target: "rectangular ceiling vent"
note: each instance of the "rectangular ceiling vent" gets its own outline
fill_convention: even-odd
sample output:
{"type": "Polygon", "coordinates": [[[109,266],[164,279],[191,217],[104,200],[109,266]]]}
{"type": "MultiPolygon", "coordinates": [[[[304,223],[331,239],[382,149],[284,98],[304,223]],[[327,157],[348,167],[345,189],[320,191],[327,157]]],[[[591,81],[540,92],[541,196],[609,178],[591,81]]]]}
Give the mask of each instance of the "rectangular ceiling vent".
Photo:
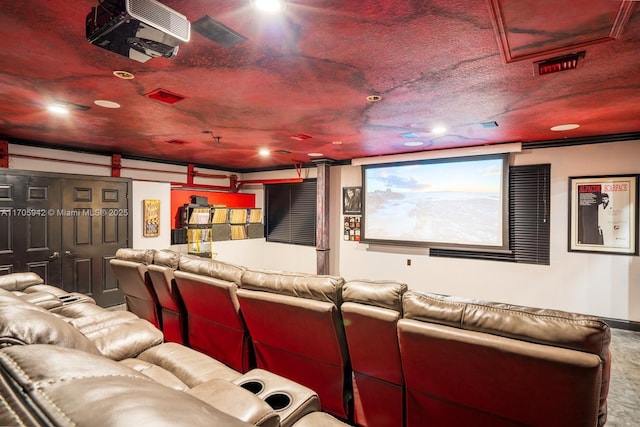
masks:
{"type": "Polygon", "coordinates": [[[173,104],[177,102],[187,98],[186,96],[181,95],[169,91],[164,89],[158,88],[144,95],[155,100],[169,104],[173,104]]]}
{"type": "Polygon", "coordinates": [[[166,142],[169,144],[178,145],[182,145],[187,144],[187,141],[177,139],[173,139],[166,142]]]}
{"type": "Polygon", "coordinates": [[[564,71],[575,69],[581,64],[585,56],[585,51],[579,52],[539,61],[533,64],[537,75],[544,75],[564,71]]]}
{"type": "Polygon", "coordinates": [[[206,15],[191,25],[193,29],[205,37],[221,45],[226,48],[229,48],[246,40],[246,38],[227,26],[214,20],[206,15]]]}

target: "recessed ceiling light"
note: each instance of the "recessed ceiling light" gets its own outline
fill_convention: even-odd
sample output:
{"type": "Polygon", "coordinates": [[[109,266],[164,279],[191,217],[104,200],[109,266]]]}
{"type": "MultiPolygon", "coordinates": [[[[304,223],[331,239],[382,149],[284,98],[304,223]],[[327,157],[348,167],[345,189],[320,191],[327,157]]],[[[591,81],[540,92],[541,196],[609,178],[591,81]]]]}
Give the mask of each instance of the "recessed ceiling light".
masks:
{"type": "Polygon", "coordinates": [[[99,106],[106,108],[116,109],[121,107],[120,104],[112,101],[104,100],[95,100],[94,103],[99,106]]]}
{"type": "Polygon", "coordinates": [[[322,157],[323,155],[322,153],[312,152],[313,153],[308,153],[308,156],[311,157],[322,157]]]}
{"type": "Polygon", "coordinates": [[[381,96],[379,95],[371,95],[366,97],[367,101],[372,102],[377,102],[381,100],[381,96]]]}
{"type": "Polygon", "coordinates": [[[270,13],[276,13],[284,9],[284,2],[281,0],[255,0],[254,4],[256,8],[262,11],[270,13]]]}
{"type": "Polygon", "coordinates": [[[119,70],[115,70],[117,71],[113,71],[113,75],[119,78],[124,79],[134,79],[134,75],[132,73],[125,71],[119,70]]]}
{"type": "Polygon", "coordinates": [[[338,140],[334,141],[332,141],[332,144],[335,145],[339,145],[343,144],[343,142],[338,140]]]}
{"type": "Polygon", "coordinates": [[[265,148],[263,148],[259,150],[259,155],[263,157],[268,157],[270,155],[270,151],[267,149],[265,148]]]}
{"type": "Polygon", "coordinates": [[[423,145],[423,142],[421,141],[409,141],[404,143],[404,146],[411,147],[419,146],[423,145]]]}
{"type": "Polygon", "coordinates": [[[447,131],[446,127],[442,126],[434,126],[436,127],[432,128],[432,132],[435,134],[437,134],[441,135],[446,133],[447,131]]]}
{"type": "Polygon", "coordinates": [[[69,108],[65,105],[57,103],[55,103],[47,106],[47,110],[52,113],[59,115],[65,115],[69,114],[69,108]]]}
{"type": "Polygon", "coordinates": [[[580,125],[578,124],[561,124],[563,125],[559,125],[551,127],[550,130],[555,131],[563,131],[572,130],[580,127],[580,125]]]}

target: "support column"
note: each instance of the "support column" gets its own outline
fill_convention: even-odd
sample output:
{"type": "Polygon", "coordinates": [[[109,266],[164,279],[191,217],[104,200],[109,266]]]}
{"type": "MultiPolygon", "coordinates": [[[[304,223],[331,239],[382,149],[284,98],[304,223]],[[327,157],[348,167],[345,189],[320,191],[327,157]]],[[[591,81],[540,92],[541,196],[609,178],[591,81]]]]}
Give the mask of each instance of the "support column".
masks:
{"type": "Polygon", "coordinates": [[[114,177],[120,177],[121,175],[121,171],[122,167],[121,162],[121,155],[119,154],[113,154],[111,160],[111,176],[114,177]]]}
{"type": "Polygon", "coordinates": [[[9,156],[8,141],[0,141],[0,168],[8,168],[9,166],[9,156]]]}
{"type": "Polygon", "coordinates": [[[314,161],[317,167],[317,192],[316,237],[317,267],[317,274],[324,275],[330,274],[330,270],[329,223],[330,215],[329,202],[330,184],[329,180],[331,160],[325,159],[314,161]]]}

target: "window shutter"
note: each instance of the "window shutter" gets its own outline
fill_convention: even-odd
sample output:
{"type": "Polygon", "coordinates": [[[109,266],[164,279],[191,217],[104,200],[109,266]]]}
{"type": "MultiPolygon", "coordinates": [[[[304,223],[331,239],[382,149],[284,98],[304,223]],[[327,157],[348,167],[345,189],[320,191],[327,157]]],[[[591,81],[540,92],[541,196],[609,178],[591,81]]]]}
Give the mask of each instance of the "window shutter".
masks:
{"type": "Polygon", "coordinates": [[[265,184],[265,232],[267,241],[312,246],[316,245],[316,225],[317,203],[316,195],[317,181],[313,180],[306,180],[301,183],[265,184]]]}

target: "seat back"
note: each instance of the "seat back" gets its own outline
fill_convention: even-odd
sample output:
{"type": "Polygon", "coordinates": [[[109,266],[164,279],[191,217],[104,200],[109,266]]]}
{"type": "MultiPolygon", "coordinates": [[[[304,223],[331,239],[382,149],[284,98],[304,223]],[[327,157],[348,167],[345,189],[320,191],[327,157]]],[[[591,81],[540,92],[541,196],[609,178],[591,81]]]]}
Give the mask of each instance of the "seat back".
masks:
{"type": "Polygon", "coordinates": [[[496,427],[522,425],[556,427],[565,426],[602,426],[606,418],[606,398],[608,389],[610,360],[609,352],[610,332],[606,324],[595,318],[566,312],[529,308],[408,291],[403,298],[404,317],[398,323],[399,342],[406,387],[406,418],[408,427],[422,426],[427,419],[431,425],[464,426],[470,425],[496,427]]]}
{"type": "Polygon", "coordinates": [[[149,278],[158,300],[160,306],[163,330],[166,341],[187,344],[187,317],[184,305],[175,281],[174,271],[178,268],[181,255],[179,253],[169,250],[159,250],[154,253],[153,263],[147,266],[149,278]]]}
{"type": "Polygon", "coordinates": [[[117,250],[115,258],[110,260],[111,267],[118,281],[118,285],[124,294],[127,310],[150,322],[161,330],[162,324],[159,304],[158,299],[151,283],[148,273],[147,265],[151,264],[153,260],[154,250],[143,250],[127,248],[122,248],[117,250]]]}
{"type": "Polygon", "coordinates": [[[241,372],[246,372],[255,366],[253,351],[248,331],[240,310],[237,294],[238,286],[243,268],[235,265],[207,259],[195,259],[188,257],[181,257],[179,269],[174,272],[176,284],[185,306],[188,318],[187,323],[189,345],[241,372]]]}
{"type": "Polygon", "coordinates": [[[350,380],[350,366],[345,336],[339,309],[341,299],[342,277],[299,275],[276,272],[247,271],[242,276],[241,287],[238,291],[238,298],[253,341],[258,367],[297,382],[317,392],[323,410],[345,419],[350,417],[352,396],[350,380]]]}
{"type": "Polygon", "coordinates": [[[397,331],[397,323],[402,315],[402,297],[408,288],[406,284],[394,282],[350,281],[343,286],[343,301],[341,309],[353,372],[354,408],[354,420],[357,426],[396,427],[404,425],[404,386],[397,331]]]}

